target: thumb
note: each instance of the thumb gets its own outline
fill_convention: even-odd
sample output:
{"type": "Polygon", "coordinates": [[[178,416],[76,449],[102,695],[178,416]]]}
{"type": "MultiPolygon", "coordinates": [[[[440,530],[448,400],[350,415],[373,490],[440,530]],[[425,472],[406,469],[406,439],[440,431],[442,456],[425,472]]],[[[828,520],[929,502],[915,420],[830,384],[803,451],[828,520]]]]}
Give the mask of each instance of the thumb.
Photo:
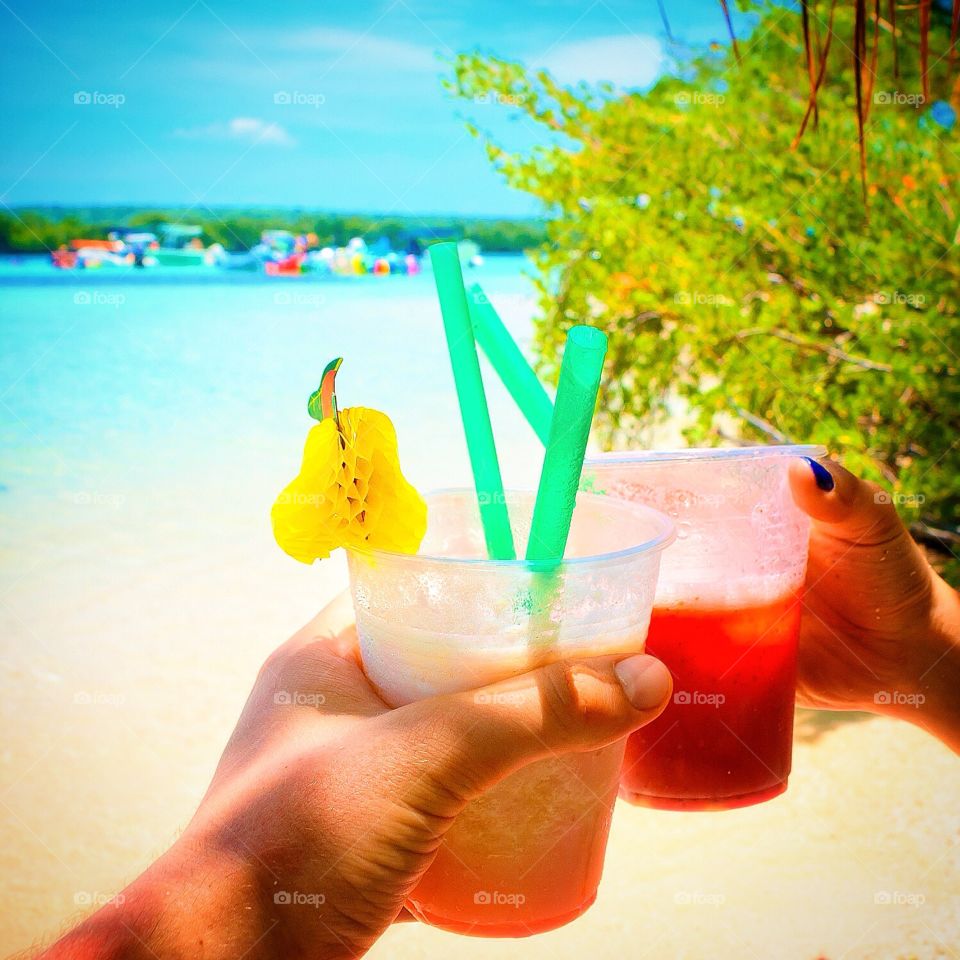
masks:
{"type": "Polygon", "coordinates": [[[673,685],[669,670],[657,659],[643,654],[625,658],[605,657],[572,662],[560,662],[472,691],[437,697],[409,705],[388,715],[408,725],[421,746],[421,773],[429,771],[437,783],[464,802],[480,794],[520,766],[559,753],[592,750],[613,743],[656,718],[666,706],[673,685]],[[428,750],[427,764],[423,764],[422,749],[428,750]]]}
{"type": "Polygon", "coordinates": [[[792,493],[796,503],[821,529],[825,528],[834,537],[852,543],[869,544],[883,542],[902,531],[902,525],[889,493],[876,484],[860,479],[833,461],[818,461],[802,457],[791,464],[789,474],[792,493]]]}

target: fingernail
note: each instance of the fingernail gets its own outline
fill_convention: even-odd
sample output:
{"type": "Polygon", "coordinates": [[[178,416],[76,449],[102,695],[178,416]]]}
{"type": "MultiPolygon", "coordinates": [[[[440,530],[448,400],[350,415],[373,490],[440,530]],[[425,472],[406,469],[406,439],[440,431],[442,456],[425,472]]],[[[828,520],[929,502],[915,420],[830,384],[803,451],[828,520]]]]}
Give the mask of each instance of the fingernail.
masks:
{"type": "Polygon", "coordinates": [[[659,706],[668,695],[671,685],[670,673],[660,661],[653,657],[645,655],[637,655],[624,660],[616,664],[614,669],[621,686],[634,707],[641,710],[648,710],[659,706]]]}
{"type": "Polygon", "coordinates": [[[815,460],[809,457],[802,457],[811,467],[818,488],[825,492],[828,492],[834,489],[834,479],[828,470],[821,464],[815,460]]]}

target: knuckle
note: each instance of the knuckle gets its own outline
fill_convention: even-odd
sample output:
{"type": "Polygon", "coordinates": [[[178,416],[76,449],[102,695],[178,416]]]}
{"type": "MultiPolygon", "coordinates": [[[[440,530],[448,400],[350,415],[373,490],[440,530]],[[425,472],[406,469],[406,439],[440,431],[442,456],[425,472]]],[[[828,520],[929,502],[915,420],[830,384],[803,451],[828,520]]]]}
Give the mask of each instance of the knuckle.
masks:
{"type": "Polygon", "coordinates": [[[289,661],[290,655],[286,643],[269,654],[259,670],[257,678],[257,685],[276,682],[280,677],[289,661]]]}
{"type": "Polygon", "coordinates": [[[596,682],[595,674],[582,664],[555,663],[544,670],[545,691],[544,702],[545,720],[552,724],[568,737],[576,739],[590,728],[609,721],[609,713],[604,698],[587,694],[583,688],[587,685],[584,681],[596,682]]]}
{"type": "Polygon", "coordinates": [[[881,517],[888,522],[895,522],[898,516],[894,496],[884,487],[874,481],[864,481],[868,502],[872,504],[876,516],[881,517]]]}
{"type": "Polygon", "coordinates": [[[311,686],[310,680],[318,679],[322,681],[323,677],[316,678],[309,675],[318,673],[316,665],[312,671],[307,671],[309,657],[305,656],[305,651],[291,639],[273,651],[267,658],[260,668],[257,679],[257,686],[271,691],[282,689],[292,691],[311,686]]]}

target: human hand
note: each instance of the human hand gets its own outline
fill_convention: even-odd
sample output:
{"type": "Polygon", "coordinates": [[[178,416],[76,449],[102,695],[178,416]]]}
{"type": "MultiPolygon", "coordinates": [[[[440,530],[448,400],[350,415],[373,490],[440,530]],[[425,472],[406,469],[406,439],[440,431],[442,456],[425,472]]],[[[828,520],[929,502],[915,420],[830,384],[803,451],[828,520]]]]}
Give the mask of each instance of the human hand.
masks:
{"type": "Polygon", "coordinates": [[[517,768],[554,753],[594,749],[616,741],[660,714],[672,689],[668,670],[651,657],[605,658],[550,665],[482,691],[436,697],[390,710],[370,685],[361,668],[349,599],[341,597],[273,654],[264,665],[197,814],[173,848],[125,891],[122,900],[101,910],[52,948],[47,957],[223,957],[344,958],[361,956],[399,915],[455,818],[467,803],[517,768]]]}
{"type": "Polygon", "coordinates": [[[818,463],[798,461],[791,465],[790,479],[795,501],[812,519],[799,651],[798,700],[804,706],[831,709],[859,709],[898,716],[925,727],[958,749],[960,739],[960,598],[933,570],[900,519],[890,497],[878,485],[862,481],[834,462],[818,463]]]}

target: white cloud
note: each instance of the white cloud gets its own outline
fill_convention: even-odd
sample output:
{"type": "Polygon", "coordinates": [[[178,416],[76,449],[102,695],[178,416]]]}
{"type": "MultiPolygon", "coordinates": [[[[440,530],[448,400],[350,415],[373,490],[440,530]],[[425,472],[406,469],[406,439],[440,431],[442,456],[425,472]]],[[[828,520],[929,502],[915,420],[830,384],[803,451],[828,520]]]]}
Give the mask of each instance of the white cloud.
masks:
{"type": "Polygon", "coordinates": [[[411,72],[436,72],[440,69],[432,47],[353,30],[327,27],[301,31],[294,34],[286,34],[280,38],[280,45],[289,49],[305,50],[332,54],[332,68],[339,62],[357,58],[363,61],[367,69],[386,68],[411,72]]]}
{"type": "Polygon", "coordinates": [[[174,131],[174,136],[187,139],[208,140],[238,140],[258,145],[262,144],[288,147],[296,144],[296,141],[281,124],[251,117],[236,117],[226,122],[219,121],[206,126],[189,128],[180,128],[174,131]]]}
{"type": "Polygon", "coordinates": [[[532,62],[538,67],[546,67],[558,81],[569,84],[584,81],[592,83],[608,81],[623,89],[645,87],[654,81],[661,71],[665,60],[663,51],[656,37],[632,34],[592,38],[558,45],[532,62]]]}

